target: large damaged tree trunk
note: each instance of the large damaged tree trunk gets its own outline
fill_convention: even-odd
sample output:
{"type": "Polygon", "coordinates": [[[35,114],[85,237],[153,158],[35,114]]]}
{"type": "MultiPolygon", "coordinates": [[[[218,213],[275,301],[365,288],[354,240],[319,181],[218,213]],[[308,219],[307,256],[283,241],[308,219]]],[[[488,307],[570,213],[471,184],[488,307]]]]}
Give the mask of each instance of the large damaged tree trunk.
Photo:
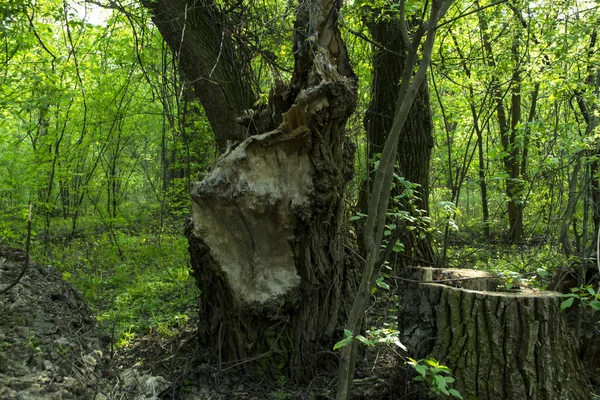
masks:
{"type": "Polygon", "coordinates": [[[523,400],[527,399],[546,400],[588,399],[590,395],[581,362],[577,355],[574,339],[568,330],[560,309],[561,298],[559,293],[546,291],[496,291],[502,282],[480,271],[424,268],[413,269],[415,279],[426,283],[412,283],[409,287],[402,306],[399,311],[399,324],[403,342],[411,351],[413,357],[422,358],[430,355],[449,367],[457,378],[454,387],[467,399],[476,398],[480,400],[523,400]]]}
{"type": "Polygon", "coordinates": [[[326,362],[335,368],[335,359],[314,355],[320,350],[332,348],[335,330],[345,317],[344,304],[349,289],[346,285],[351,263],[345,256],[345,238],[344,193],[346,183],[352,178],[354,150],[345,133],[345,123],[356,106],[356,81],[337,27],[339,2],[330,0],[310,0],[302,3],[297,13],[294,50],[295,68],[292,81],[282,92],[291,106],[283,114],[283,122],[274,130],[252,136],[221,156],[208,177],[192,187],[193,224],[188,231],[193,270],[201,293],[201,313],[200,340],[214,348],[224,366],[242,365],[249,373],[272,376],[286,375],[298,380],[308,379],[326,362]]]}

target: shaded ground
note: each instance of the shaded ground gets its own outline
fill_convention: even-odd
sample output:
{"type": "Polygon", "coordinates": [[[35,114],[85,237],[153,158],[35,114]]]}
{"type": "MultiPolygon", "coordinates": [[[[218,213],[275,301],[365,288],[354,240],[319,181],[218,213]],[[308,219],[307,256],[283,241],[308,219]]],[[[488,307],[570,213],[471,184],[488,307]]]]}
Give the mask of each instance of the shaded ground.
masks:
{"type": "MultiPolygon", "coordinates": [[[[134,369],[118,369],[116,361],[111,355],[110,337],[100,329],[90,310],[76,290],[61,278],[61,274],[53,268],[32,263],[19,283],[0,297],[0,400],[47,400],[79,399],[86,400],[132,399],[139,400],[152,399],[167,386],[164,378],[148,376],[134,369]]],[[[23,268],[25,254],[0,245],[0,291],[13,281],[23,268]]]]}
{"type": "MultiPolygon", "coordinates": [[[[127,400],[184,399],[188,400],[261,399],[334,399],[337,376],[335,372],[318,376],[308,386],[295,386],[283,378],[278,382],[255,381],[237,371],[238,365],[227,365],[219,362],[218,354],[213,354],[197,345],[196,336],[198,321],[192,321],[173,336],[167,337],[157,334],[141,336],[128,348],[113,352],[111,348],[111,337],[99,327],[92,313],[77,291],[61,278],[61,274],[53,268],[32,263],[21,282],[0,297],[0,400],[61,399],[127,400]]],[[[392,347],[379,346],[368,350],[364,358],[359,362],[354,399],[423,399],[427,396],[422,387],[411,385],[405,370],[398,368],[398,356],[392,347]]],[[[24,263],[25,254],[0,245],[0,291],[18,275],[24,263]]],[[[369,323],[375,324],[385,315],[389,315],[386,303],[376,303],[370,313],[376,317],[369,323]]]]}
{"type": "MultiPolygon", "coordinates": [[[[0,399],[102,399],[102,395],[109,396],[116,386],[108,362],[108,337],[97,327],[94,317],[75,289],[61,279],[61,275],[55,269],[32,264],[25,275],[18,284],[0,297],[0,399]]],[[[25,257],[23,253],[4,247],[0,247],[0,289],[5,287],[20,273],[25,257]]]]}

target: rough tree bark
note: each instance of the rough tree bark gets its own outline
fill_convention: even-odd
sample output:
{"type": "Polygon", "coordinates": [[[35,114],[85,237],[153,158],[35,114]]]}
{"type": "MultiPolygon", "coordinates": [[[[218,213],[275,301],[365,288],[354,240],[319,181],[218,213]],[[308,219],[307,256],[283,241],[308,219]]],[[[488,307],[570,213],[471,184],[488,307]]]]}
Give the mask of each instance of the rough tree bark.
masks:
{"type": "Polygon", "coordinates": [[[481,271],[415,268],[415,279],[430,282],[410,284],[404,301],[399,311],[399,325],[403,343],[414,352],[413,357],[421,358],[431,355],[450,368],[457,379],[454,386],[466,399],[475,398],[482,400],[569,399],[577,400],[588,399],[590,395],[581,362],[577,356],[574,340],[567,328],[559,307],[561,300],[560,294],[555,292],[497,292],[495,288],[501,283],[481,271]],[[452,283],[436,281],[458,278],[452,283]]]}
{"type": "Polygon", "coordinates": [[[142,0],[143,4],[153,13],[152,19],[176,57],[183,75],[188,79],[201,103],[214,132],[218,148],[223,152],[228,140],[240,141],[246,138],[246,131],[244,127],[236,123],[236,118],[240,115],[241,111],[252,107],[256,99],[249,79],[251,75],[250,64],[251,59],[245,47],[235,43],[235,23],[213,0],[142,0]]]}
{"type": "MultiPolygon", "coordinates": [[[[187,228],[193,269],[201,294],[200,341],[215,349],[220,361],[227,367],[240,365],[253,374],[273,376],[286,375],[298,380],[309,379],[323,364],[335,361],[325,356],[313,357],[320,349],[331,349],[336,329],[345,317],[344,300],[349,297],[347,284],[351,261],[345,255],[344,189],[353,172],[353,146],[345,134],[345,123],[356,107],[356,80],[337,27],[340,2],[335,0],[308,0],[300,5],[296,16],[294,49],[295,67],[291,84],[277,88],[277,106],[270,105],[272,120],[283,120],[274,130],[261,132],[228,149],[219,159],[208,177],[192,187],[192,224],[187,228]]],[[[248,105],[249,91],[238,93],[236,87],[244,79],[236,62],[244,60],[227,51],[230,34],[214,34],[228,19],[215,11],[218,6],[208,1],[193,3],[159,0],[148,4],[156,15],[153,19],[173,49],[177,49],[185,75],[196,83],[196,90],[217,136],[223,138],[239,138],[240,129],[235,124],[237,113],[248,105]],[[203,53],[210,56],[209,60],[202,59],[203,53]]],[[[248,125],[248,115],[238,121],[248,125]]]]}
{"type": "MultiPolygon", "coordinates": [[[[365,115],[364,122],[368,137],[368,157],[370,161],[375,154],[381,153],[386,140],[392,128],[395,110],[399,94],[399,88],[410,44],[403,38],[397,18],[391,15],[386,18],[379,18],[381,11],[371,10],[367,16],[367,24],[373,41],[381,46],[374,49],[373,60],[373,80],[371,88],[371,102],[365,115]]],[[[431,153],[433,146],[433,126],[427,81],[425,80],[419,89],[401,133],[398,145],[398,173],[408,181],[420,185],[416,190],[417,196],[414,203],[417,209],[429,211],[429,168],[431,153]]],[[[405,251],[396,262],[399,266],[420,264],[432,265],[436,262],[429,238],[421,238],[422,231],[418,229],[404,229],[401,238],[405,251]]],[[[416,217],[420,217],[409,204],[404,203],[402,207],[416,217]]],[[[366,193],[361,201],[362,207],[366,211],[366,193]]],[[[395,193],[400,192],[402,188],[396,188],[395,193]]]]}

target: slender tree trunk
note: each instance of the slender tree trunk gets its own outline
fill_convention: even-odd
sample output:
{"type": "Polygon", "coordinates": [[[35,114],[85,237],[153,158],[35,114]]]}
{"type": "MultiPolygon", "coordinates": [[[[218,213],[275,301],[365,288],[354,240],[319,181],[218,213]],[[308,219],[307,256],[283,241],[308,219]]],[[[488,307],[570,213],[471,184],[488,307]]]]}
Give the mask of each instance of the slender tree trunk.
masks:
{"type": "MultiPolygon", "coordinates": [[[[392,186],[394,169],[396,162],[399,139],[419,89],[425,80],[433,49],[438,22],[445,14],[452,1],[434,0],[431,4],[428,20],[420,23],[410,40],[405,18],[406,4],[405,0],[399,2],[399,16],[401,33],[406,43],[410,42],[402,78],[391,131],[383,149],[380,161],[376,170],[372,189],[370,194],[364,232],[365,257],[360,283],[349,314],[346,329],[354,335],[361,329],[362,322],[369,303],[369,299],[375,276],[375,268],[381,265],[394,242],[390,241],[382,258],[380,252],[392,186]],[[422,59],[415,74],[413,69],[420,46],[422,49],[422,59]],[[426,39],[421,46],[422,37],[426,39]]],[[[352,385],[357,356],[358,345],[355,339],[347,346],[343,347],[340,361],[337,400],[347,400],[352,385]]]]}
{"type": "MultiPolygon", "coordinates": [[[[520,150],[516,142],[518,125],[521,121],[521,77],[518,42],[516,36],[511,49],[514,62],[512,80],[513,85],[511,98],[510,119],[504,106],[503,95],[500,89],[498,77],[494,71],[491,80],[491,84],[499,126],[499,133],[503,149],[506,154],[503,159],[504,169],[508,177],[505,184],[508,201],[507,208],[509,223],[509,240],[514,243],[521,240],[523,233],[523,204],[521,198],[523,185],[521,179],[519,156],[520,150]]],[[[480,28],[482,32],[482,38],[485,56],[490,67],[497,68],[490,38],[488,33],[488,24],[483,12],[478,14],[480,28]]]]}
{"type": "Polygon", "coordinates": [[[581,167],[580,156],[577,155],[573,169],[569,178],[568,189],[569,190],[568,195],[567,206],[563,215],[559,235],[559,242],[561,245],[565,254],[568,257],[572,255],[573,251],[569,237],[569,226],[572,222],[573,218],[579,198],[579,194],[577,190],[577,186],[581,167]]]}
{"type": "Polygon", "coordinates": [[[490,239],[489,213],[486,178],[486,166],[484,158],[483,141],[483,135],[481,129],[477,126],[476,126],[478,153],[478,169],[479,183],[481,195],[482,214],[483,222],[483,233],[485,241],[490,239]]]}
{"type": "MultiPolygon", "coordinates": [[[[480,122],[479,114],[475,106],[475,94],[473,86],[470,83],[469,88],[469,101],[471,114],[473,119],[474,129],[477,136],[478,160],[478,172],[481,197],[484,239],[487,240],[490,238],[489,215],[489,211],[487,191],[486,174],[486,166],[484,154],[484,142],[483,131],[480,122]]],[[[461,64],[465,73],[470,80],[471,76],[471,70],[467,64],[467,60],[462,51],[459,45],[459,42],[454,34],[452,34],[452,38],[461,61],[461,64]]]]}
{"type": "MultiPolygon", "coordinates": [[[[598,239],[597,235],[600,227],[600,164],[597,160],[600,153],[600,146],[597,144],[595,149],[589,152],[593,161],[588,164],[591,171],[590,194],[592,210],[592,219],[594,226],[594,234],[592,243],[597,243],[598,239]]],[[[589,61],[588,66],[587,76],[585,81],[589,89],[597,99],[600,95],[600,71],[591,60],[596,53],[597,39],[597,30],[593,29],[590,35],[590,41],[587,53],[589,61]]],[[[598,116],[596,115],[598,107],[594,104],[586,100],[584,93],[580,91],[576,91],[574,95],[581,113],[586,123],[585,137],[589,137],[598,125],[598,116]]],[[[588,253],[586,248],[587,244],[585,239],[581,245],[582,257],[587,257],[588,253]]],[[[586,226],[585,222],[583,228],[585,233],[586,226]]]]}
{"type": "Polygon", "coordinates": [[[519,46],[518,30],[515,34],[511,48],[514,64],[513,69],[510,114],[510,129],[501,131],[503,147],[508,156],[504,157],[505,170],[508,172],[509,178],[506,183],[506,193],[509,199],[508,205],[508,209],[510,232],[509,236],[511,242],[515,243],[521,241],[523,234],[523,183],[520,168],[520,158],[521,148],[517,143],[517,135],[522,121],[521,102],[521,72],[519,46]]]}

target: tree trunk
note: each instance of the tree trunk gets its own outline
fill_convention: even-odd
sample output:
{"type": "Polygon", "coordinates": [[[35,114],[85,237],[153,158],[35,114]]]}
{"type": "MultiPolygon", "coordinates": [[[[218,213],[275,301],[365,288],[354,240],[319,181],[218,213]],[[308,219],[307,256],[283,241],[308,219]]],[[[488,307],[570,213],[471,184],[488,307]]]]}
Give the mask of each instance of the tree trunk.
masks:
{"type": "MultiPolygon", "coordinates": [[[[402,131],[398,145],[398,154],[399,174],[412,183],[417,184],[415,201],[411,205],[406,201],[401,201],[401,207],[419,219],[421,223],[414,229],[404,229],[400,239],[404,246],[404,252],[397,262],[399,266],[420,264],[432,265],[435,261],[430,239],[421,237],[423,232],[421,216],[416,210],[424,210],[428,215],[429,207],[429,166],[433,142],[433,123],[431,117],[428,86],[426,80],[420,87],[402,131]]],[[[368,159],[373,159],[374,155],[381,153],[392,126],[399,92],[398,88],[403,74],[409,44],[404,42],[397,19],[378,18],[367,22],[373,41],[382,46],[375,48],[373,58],[373,77],[371,102],[365,116],[364,123],[368,138],[368,159]]],[[[366,191],[358,206],[365,210],[367,201],[366,191]]],[[[369,12],[368,19],[380,15],[380,11],[369,12]]],[[[403,188],[397,185],[394,193],[399,195],[403,188]]]]}
{"type": "Polygon", "coordinates": [[[223,12],[217,3],[211,0],[194,1],[190,0],[143,0],[144,4],[153,12],[152,20],[173,52],[185,77],[189,80],[202,104],[215,135],[217,145],[221,151],[225,150],[228,140],[240,141],[246,139],[246,130],[235,121],[243,109],[249,109],[254,104],[256,97],[248,78],[251,74],[250,65],[251,58],[245,46],[235,42],[234,29],[235,25],[228,15],[223,12]]]}
{"type": "MultiPolygon", "coordinates": [[[[494,71],[491,80],[492,92],[496,106],[499,128],[499,133],[503,150],[506,154],[503,158],[503,164],[505,172],[508,176],[505,183],[508,201],[507,208],[509,224],[509,240],[513,243],[519,242],[523,235],[523,204],[522,200],[523,190],[522,174],[520,170],[520,159],[521,151],[517,143],[517,129],[521,121],[521,69],[519,55],[518,35],[521,30],[521,24],[517,28],[511,49],[514,63],[512,73],[512,89],[510,113],[510,119],[505,109],[503,99],[503,93],[500,87],[498,74],[494,71]]],[[[488,31],[488,23],[483,12],[478,14],[479,22],[484,49],[484,55],[489,66],[494,69],[497,67],[488,31]]]]}
{"type": "Polygon", "coordinates": [[[200,342],[215,348],[224,367],[241,366],[251,374],[270,377],[289,376],[298,381],[308,380],[326,364],[335,368],[336,358],[327,352],[315,357],[318,351],[332,349],[336,329],[345,318],[344,302],[352,297],[347,284],[352,261],[345,256],[346,220],[344,210],[344,186],[352,178],[354,149],[345,132],[345,124],[356,106],[356,81],[337,27],[338,1],[312,0],[302,4],[297,13],[294,50],[295,68],[291,84],[284,91],[292,105],[283,116],[283,122],[274,130],[252,136],[222,155],[206,180],[192,185],[192,224],[188,229],[193,269],[201,294],[200,342]]]}
{"type": "Polygon", "coordinates": [[[415,358],[423,358],[429,354],[451,369],[457,379],[454,386],[466,399],[475,398],[482,400],[567,399],[586,399],[590,397],[581,362],[578,358],[573,338],[567,328],[559,306],[561,301],[560,293],[551,292],[536,292],[529,290],[509,292],[495,292],[500,282],[479,271],[465,270],[420,269],[415,272],[415,278],[429,283],[414,283],[410,285],[399,313],[399,323],[402,334],[401,341],[411,349],[415,358]],[[454,279],[455,287],[433,282],[454,279]]]}
{"type": "MultiPolygon", "coordinates": [[[[569,236],[569,226],[573,221],[573,217],[576,210],[580,195],[577,189],[581,167],[580,155],[576,153],[575,157],[573,170],[572,170],[568,180],[568,196],[567,205],[561,220],[559,236],[558,240],[566,256],[570,258],[573,254],[573,250],[569,236]]],[[[579,249],[574,250],[578,251],[579,249]]]]}
{"type": "MultiPolygon", "coordinates": [[[[478,169],[479,183],[481,195],[481,199],[483,226],[483,236],[484,240],[490,240],[490,227],[486,175],[486,165],[484,155],[484,143],[483,130],[480,121],[480,114],[477,110],[475,104],[475,90],[472,84],[469,84],[469,106],[473,120],[473,127],[477,136],[478,164],[478,169]]],[[[467,59],[464,55],[456,36],[453,32],[451,35],[455,46],[456,52],[459,56],[461,65],[466,74],[467,78],[471,79],[471,69],[467,63],[467,59]]]]}

